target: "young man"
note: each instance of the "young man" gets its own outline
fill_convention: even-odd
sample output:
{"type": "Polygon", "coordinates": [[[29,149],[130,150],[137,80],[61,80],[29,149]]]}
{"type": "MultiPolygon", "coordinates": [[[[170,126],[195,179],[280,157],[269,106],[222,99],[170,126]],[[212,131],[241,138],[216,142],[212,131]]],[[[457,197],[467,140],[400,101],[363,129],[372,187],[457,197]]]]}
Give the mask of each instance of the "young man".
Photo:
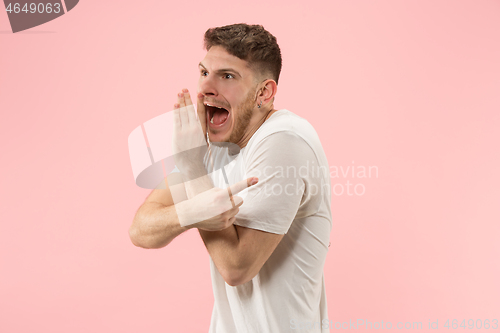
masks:
{"type": "Polygon", "coordinates": [[[177,170],[169,175],[163,188],[154,189],[137,212],[129,231],[132,242],[137,246],[148,248],[164,247],[179,234],[191,228],[197,228],[210,255],[211,275],[215,300],[210,328],[212,333],[261,332],[329,332],[323,268],[328,250],[331,225],[329,166],[319,139],[313,127],[304,119],[285,109],[274,110],[274,103],[281,66],[281,53],[275,38],[260,25],[236,24],[207,30],[204,41],[207,54],[199,64],[200,72],[196,114],[187,89],[178,94],[178,102],[175,106],[173,144],[177,170]]]}

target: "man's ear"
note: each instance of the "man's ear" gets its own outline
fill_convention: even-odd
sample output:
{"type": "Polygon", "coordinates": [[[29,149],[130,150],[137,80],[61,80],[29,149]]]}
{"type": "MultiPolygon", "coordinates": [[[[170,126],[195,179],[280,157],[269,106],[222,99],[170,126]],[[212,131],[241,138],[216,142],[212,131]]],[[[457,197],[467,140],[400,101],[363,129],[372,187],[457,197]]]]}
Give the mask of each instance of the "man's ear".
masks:
{"type": "Polygon", "coordinates": [[[271,79],[266,79],[262,84],[262,86],[256,99],[262,101],[263,105],[267,105],[269,103],[273,103],[275,95],[276,95],[277,91],[277,85],[275,81],[271,79]]]}

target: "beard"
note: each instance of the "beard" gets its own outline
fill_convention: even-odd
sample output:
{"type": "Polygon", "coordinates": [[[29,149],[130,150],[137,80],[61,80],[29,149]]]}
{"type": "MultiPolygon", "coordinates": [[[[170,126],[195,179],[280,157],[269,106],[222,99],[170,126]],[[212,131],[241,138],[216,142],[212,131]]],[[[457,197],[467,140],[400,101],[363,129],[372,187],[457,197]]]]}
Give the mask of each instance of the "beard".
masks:
{"type": "Polygon", "coordinates": [[[246,98],[238,107],[239,112],[237,117],[235,120],[235,128],[231,132],[228,142],[234,143],[238,143],[244,135],[248,127],[253,114],[253,109],[254,103],[253,99],[254,95],[254,91],[249,91],[246,98]]]}

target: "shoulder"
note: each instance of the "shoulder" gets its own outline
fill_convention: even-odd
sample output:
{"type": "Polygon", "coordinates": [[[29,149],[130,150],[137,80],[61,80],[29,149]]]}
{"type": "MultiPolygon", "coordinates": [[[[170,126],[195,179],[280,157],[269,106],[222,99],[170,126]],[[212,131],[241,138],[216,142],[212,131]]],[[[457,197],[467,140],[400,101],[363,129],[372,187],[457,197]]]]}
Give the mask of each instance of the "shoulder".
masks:
{"type": "Polygon", "coordinates": [[[313,149],[306,139],[297,132],[290,129],[281,129],[281,130],[268,133],[262,133],[252,142],[246,147],[248,147],[244,154],[247,156],[259,156],[263,154],[268,158],[280,156],[295,155],[300,152],[309,151],[313,151],[313,149]]]}
{"type": "Polygon", "coordinates": [[[267,121],[265,121],[256,133],[257,134],[264,135],[285,130],[295,131],[298,134],[304,134],[310,131],[314,131],[314,129],[310,123],[306,119],[301,117],[294,113],[286,109],[280,109],[273,114],[267,121]]]}
{"type": "Polygon", "coordinates": [[[247,151],[251,152],[264,146],[273,147],[273,150],[278,150],[286,148],[291,148],[299,145],[304,147],[308,146],[312,148],[317,140],[318,141],[316,132],[311,124],[305,119],[285,109],[277,110],[268,120],[266,120],[251,138],[247,146],[247,151]]]}

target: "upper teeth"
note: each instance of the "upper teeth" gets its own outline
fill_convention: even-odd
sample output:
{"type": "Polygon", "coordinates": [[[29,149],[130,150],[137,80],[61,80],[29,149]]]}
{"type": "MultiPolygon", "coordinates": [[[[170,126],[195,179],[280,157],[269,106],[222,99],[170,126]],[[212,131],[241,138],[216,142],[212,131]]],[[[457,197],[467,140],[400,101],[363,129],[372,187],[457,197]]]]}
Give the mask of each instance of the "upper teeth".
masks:
{"type": "MultiPolygon", "coordinates": [[[[206,106],[215,107],[221,109],[222,109],[222,107],[218,107],[218,106],[211,105],[207,103],[206,106]]],[[[212,114],[212,117],[210,121],[213,125],[213,118],[214,114],[212,114]]]]}
{"type": "Polygon", "coordinates": [[[207,103],[206,105],[212,107],[222,108],[221,109],[223,108],[217,106],[211,105],[207,103]]]}

